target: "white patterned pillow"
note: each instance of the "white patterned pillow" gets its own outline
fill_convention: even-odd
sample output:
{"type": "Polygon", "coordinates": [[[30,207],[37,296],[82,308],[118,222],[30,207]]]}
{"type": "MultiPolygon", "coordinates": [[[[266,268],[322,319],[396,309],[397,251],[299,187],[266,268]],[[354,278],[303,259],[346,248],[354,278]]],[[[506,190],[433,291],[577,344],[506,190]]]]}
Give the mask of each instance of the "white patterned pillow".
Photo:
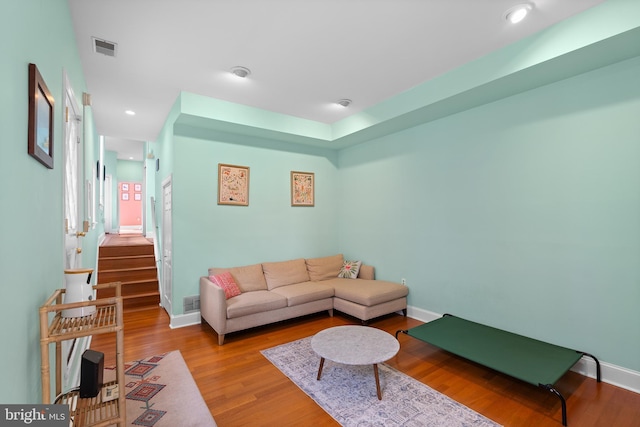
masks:
{"type": "Polygon", "coordinates": [[[360,261],[344,261],[341,269],[337,277],[354,279],[357,278],[360,267],[362,262],[360,261]]]}

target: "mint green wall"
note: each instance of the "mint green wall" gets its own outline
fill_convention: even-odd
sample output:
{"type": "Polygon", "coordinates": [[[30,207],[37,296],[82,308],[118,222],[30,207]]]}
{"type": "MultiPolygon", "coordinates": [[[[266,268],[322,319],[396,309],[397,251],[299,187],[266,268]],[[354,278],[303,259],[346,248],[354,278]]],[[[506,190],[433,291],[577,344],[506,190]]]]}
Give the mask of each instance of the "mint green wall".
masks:
{"type": "Polygon", "coordinates": [[[340,151],[340,249],[347,255],[376,265],[379,278],[399,281],[405,277],[410,288],[409,305],[421,309],[457,315],[558,344],[590,352],[607,362],[640,372],[640,205],[640,84],[640,58],[636,58],[340,151]]]}
{"type": "MultiPolygon", "coordinates": [[[[159,253],[163,253],[162,228],[162,205],[163,195],[162,186],[164,182],[172,176],[173,170],[174,146],[174,123],[179,114],[181,106],[181,98],[179,95],[168,115],[167,119],[160,133],[157,141],[153,143],[154,152],[160,169],[155,172],[155,195],[157,211],[156,216],[158,223],[158,234],[155,236],[159,253]]],[[[163,282],[163,270],[160,264],[158,271],[158,278],[161,287],[163,282]]],[[[149,186],[150,192],[152,187],[149,186]]]]}
{"type": "Polygon", "coordinates": [[[273,149],[270,141],[253,139],[255,146],[177,135],[174,139],[174,149],[172,189],[173,211],[172,219],[173,233],[173,314],[182,314],[182,297],[199,294],[198,278],[206,274],[209,267],[222,267],[336,254],[338,249],[338,177],[336,165],[337,154],[328,150],[324,151],[325,156],[318,155],[317,148],[310,155],[303,150],[288,151],[273,149]],[[250,167],[250,183],[249,206],[217,205],[218,162],[250,167]],[[315,172],[316,191],[315,207],[292,207],[290,196],[290,171],[315,172]]]}
{"type": "Polygon", "coordinates": [[[144,159],[145,170],[145,203],[146,215],[145,232],[147,236],[152,236],[156,231],[153,225],[152,215],[153,211],[151,205],[150,197],[152,196],[155,198],[154,194],[155,190],[155,179],[156,175],[155,164],[156,164],[155,159],[144,159]]]}
{"type": "Polygon", "coordinates": [[[144,170],[143,169],[143,163],[139,161],[123,160],[117,160],[116,172],[117,176],[117,182],[137,182],[142,183],[144,170]]]}
{"type": "Polygon", "coordinates": [[[311,126],[276,114],[184,93],[176,101],[157,142],[161,168],[156,177],[156,194],[160,201],[162,181],[173,176],[173,314],[182,314],[182,296],[197,294],[197,279],[212,265],[236,265],[340,252],[376,266],[377,277],[397,281],[405,277],[411,289],[409,303],[416,311],[449,312],[544,340],[592,352],[604,361],[640,372],[639,312],[633,305],[640,301],[640,249],[638,137],[640,36],[637,1],[610,0],[597,7],[332,125],[311,126]],[[317,189],[322,188],[321,175],[335,186],[324,188],[334,210],[317,216],[318,206],[307,212],[287,208],[288,184],[282,194],[281,170],[303,169],[293,164],[306,162],[317,170],[317,189]],[[251,203],[248,208],[215,205],[218,162],[251,166],[251,203]],[[325,147],[335,150],[336,156],[317,152],[325,147]]]}
{"type": "Polygon", "coordinates": [[[106,175],[112,175],[114,182],[117,182],[117,169],[118,161],[116,152],[112,151],[105,150],[104,155],[104,159],[106,170],[106,175]]]}
{"type": "MultiPolygon", "coordinates": [[[[62,141],[63,69],[67,74],[81,106],[80,98],[85,86],[67,1],[63,0],[22,0],[3,3],[0,19],[0,37],[2,41],[2,61],[0,67],[0,141],[0,205],[2,209],[0,256],[0,268],[2,275],[0,306],[0,322],[3,326],[2,341],[11,345],[11,350],[0,352],[0,403],[35,403],[41,400],[39,307],[55,289],[63,286],[63,244],[62,141]],[[36,63],[55,101],[54,120],[54,170],[49,170],[27,154],[28,92],[28,66],[29,62],[36,63]]],[[[95,244],[97,238],[93,230],[84,241],[85,248],[95,244]]],[[[87,117],[85,126],[93,130],[92,117],[87,117]]]]}

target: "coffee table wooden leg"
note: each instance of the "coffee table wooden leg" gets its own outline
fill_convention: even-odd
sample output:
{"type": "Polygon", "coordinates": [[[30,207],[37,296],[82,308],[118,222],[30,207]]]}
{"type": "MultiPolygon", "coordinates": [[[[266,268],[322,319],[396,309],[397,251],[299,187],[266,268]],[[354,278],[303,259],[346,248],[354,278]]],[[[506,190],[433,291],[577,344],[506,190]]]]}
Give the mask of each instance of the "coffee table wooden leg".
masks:
{"type": "Polygon", "coordinates": [[[317,378],[317,380],[320,380],[323,367],[325,359],[324,357],[321,357],[318,373],[317,378]]]}
{"type": "Polygon", "coordinates": [[[378,368],[377,364],[373,364],[375,378],[376,382],[377,396],[380,401],[381,399],[381,393],[379,381],[379,375],[378,368]]]}

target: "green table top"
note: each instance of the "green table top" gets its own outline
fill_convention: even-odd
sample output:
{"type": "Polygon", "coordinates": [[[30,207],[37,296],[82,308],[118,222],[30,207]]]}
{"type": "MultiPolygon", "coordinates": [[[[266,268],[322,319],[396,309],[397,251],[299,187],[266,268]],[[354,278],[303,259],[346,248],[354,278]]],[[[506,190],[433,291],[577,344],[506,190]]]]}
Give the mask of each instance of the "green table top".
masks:
{"type": "Polygon", "coordinates": [[[467,359],[534,385],[552,385],[574,365],[583,356],[580,352],[484,325],[446,314],[444,317],[408,330],[409,335],[467,359]]]}

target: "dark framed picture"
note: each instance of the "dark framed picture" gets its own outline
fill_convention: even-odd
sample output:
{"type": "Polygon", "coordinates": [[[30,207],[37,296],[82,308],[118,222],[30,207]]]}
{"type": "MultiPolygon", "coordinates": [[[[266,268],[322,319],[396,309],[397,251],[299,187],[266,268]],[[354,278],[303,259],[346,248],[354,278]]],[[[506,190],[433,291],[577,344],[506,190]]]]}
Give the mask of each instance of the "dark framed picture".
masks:
{"type": "Polygon", "coordinates": [[[315,182],[314,181],[314,173],[308,172],[291,171],[291,206],[306,206],[313,207],[315,202],[314,197],[315,182]]]}
{"type": "Polygon", "coordinates": [[[51,95],[46,85],[35,64],[29,64],[29,98],[28,106],[29,110],[28,119],[28,154],[33,157],[49,169],[53,169],[53,127],[54,99],[51,95]]]}

